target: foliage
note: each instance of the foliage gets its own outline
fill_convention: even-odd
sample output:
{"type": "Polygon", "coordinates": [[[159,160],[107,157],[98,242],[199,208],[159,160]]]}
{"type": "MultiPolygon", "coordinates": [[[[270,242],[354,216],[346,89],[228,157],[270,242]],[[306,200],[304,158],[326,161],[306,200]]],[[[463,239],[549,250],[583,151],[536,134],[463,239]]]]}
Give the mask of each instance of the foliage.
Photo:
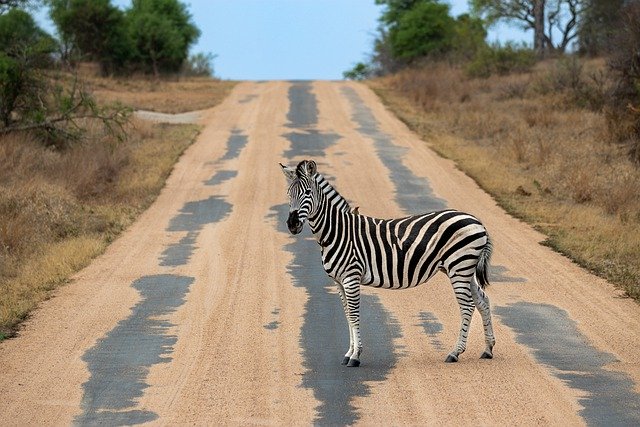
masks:
{"type": "Polygon", "coordinates": [[[200,33],[193,23],[185,5],[177,0],[134,0],[130,8],[125,12],[114,6],[110,0],[46,0],[50,7],[50,16],[56,25],[61,36],[62,45],[66,50],[65,55],[79,59],[87,59],[100,62],[102,74],[129,74],[134,72],[153,73],[156,77],[163,73],[178,73],[184,65],[187,72],[194,71],[203,75],[212,72],[211,63],[212,57],[203,54],[194,56],[188,63],[188,54],[190,46],[196,41],[200,33]]]}
{"type": "Polygon", "coordinates": [[[123,140],[127,137],[124,128],[130,116],[130,109],[118,105],[110,106],[99,106],[94,99],[82,86],[75,76],[72,82],[60,81],[56,82],[54,77],[44,74],[39,74],[31,87],[24,87],[22,92],[28,96],[37,99],[37,103],[33,103],[27,108],[16,108],[13,113],[17,113],[17,119],[0,128],[0,135],[29,131],[36,132],[44,143],[59,148],[66,148],[76,142],[85,138],[87,129],[92,122],[100,124],[104,132],[119,140],[123,140]]]}
{"type": "Polygon", "coordinates": [[[418,4],[422,3],[425,0],[375,0],[376,5],[387,6],[380,18],[380,22],[387,27],[392,28],[399,22],[403,14],[411,10],[418,4]]]}
{"type": "Polygon", "coordinates": [[[585,11],[578,30],[580,53],[592,56],[606,54],[613,41],[614,35],[620,20],[620,12],[625,2],[624,0],[585,0],[585,11]]]}
{"type": "Polygon", "coordinates": [[[375,75],[382,75],[395,72],[402,66],[394,57],[391,50],[388,31],[382,24],[377,28],[378,34],[374,42],[373,53],[371,57],[371,67],[375,75]]]}
{"type": "Polygon", "coordinates": [[[386,6],[380,18],[379,34],[375,42],[372,61],[378,69],[374,73],[381,74],[396,71],[425,57],[436,58],[445,56],[454,61],[464,61],[470,59],[480,50],[486,47],[486,30],[482,19],[464,14],[455,19],[451,17],[449,5],[439,0],[376,0],[377,4],[386,6]]]}
{"type": "Polygon", "coordinates": [[[609,130],[614,140],[627,146],[631,156],[636,162],[640,162],[640,54],[640,2],[631,2],[622,9],[622,16],[619,30],[615,37],[610,49],[611,54],[609,62],[609,66],[615,83],[610,94],[605,113],[609,130]]]}
{"type": "Polygon", "coordinates": [[[30,14],[23,10],[15,8],[0,16],[0,49],[6,53],[16,53],[22,50],[27,49],[36,50],[40,53],[46,53],[53,50],[54,41],[48,34],[38,27],[30,14]]]}
{"type": "Polygon", "coordinates": [[[182,74],[186,76],[203,76],[210,77],[214,75],[213,59],[217,56],[210,53],[199,53],[191,56],[184,62],[182,69],[182,74]]]}
{"type": "Polygon", "coordinates": [[[127,118],[126,111],[121,108],[105,109],[98,106],[89,95],[75,80],[71,83],[57,80],[49,68],[55,45],[51,37],[38,27],[32,17],[25,11],[15,8],[0,16],[0,134],[30,131],[39,132],[46,143],[58,146],[66,145],[83,137],[85,120],[97,120],[109,131],[122,136],[121,127],[127,118]]]}
{"type": "Polygon", "coordinates": [[[25,0],[0,0],[0,14],[2,14],[14,8],[27,6],[31,3],[37,3],[37,1],[25,0]]]}
{"type": "Polygon", "coordinates": [[[81,58],[95,60],[100,62],[103,74],[109,74],[117,70],[121,70],[130,59],[131,45],[125,25],[125,17],[123,12],[111,4],[111,0],[47,0],[50,7],[50,16],[56,26],[64,44],[71,46],[81,58]]]}
{"type": "Polygon", "coordinates": [[[0,16],[0,121],[5,127],[10,125],[15,116],[37,115],[40,108],[41,99],[46,93],[39,70],[50,63],[49,54],[54,50],[54,42],[45,32],[38,28],[33,19],[27,12],[19,9],[12,9],[0,16]]]}
{"type": "Polygon", "coordinates": [[[503,46],[496,44],[492,46],[488,46],[478,52],[474,59],[469,62],[466,67],[466,71],[469,76],[485,78],[495,74],[502,75],[513,73],[520,73],[529,71],[536,64],[536,58],[535,54],[531,49],[511,43],[508,43],[503,46]]]}
{"type": "Polygon", "coordinates": [[[453,34],[454,21],[449,14],[449,6],[435,1],[425,1],[419,3],[401,15],[396,25],[390,29],[391,50],[394,56],[403,61],[409,62],[428,55],[438,55],[446,52],[451,49],[453,34]]]}
{"type": "Polygon", "coordinates": [[[362,62],[358,62],[352,69],[343,72],[343,78],[351,80],[364,80],[368,78],[372,73],[372,71],[368,65],[362,62]]]}
{"type": "Polygon", "coordinates": [[[578,35],[578,25],[584,10],[584,0],[535,0],[531,1],[513,0],[470,0],[471,5],[474,12],[485,19],[491,24],[501,20],[512,21],[522,26],[523,29],[534,29],[534,46],[546,52],[553,51],[564,53],[570,44],[578,35]],[[554,41],[554,34],[561,34],[561,41],[554,41]]]}
{"type": "Polygon", "coordinates": [[[471,5],[474,12],[484,17],[490,25],[500,20],[512,20],[519,21],[519,24],[526,28],[533,27],[534,23],[533,10],[534,1],[504,0],[471,0],[471,5]]]}
{"type": "Polygon", "coordinates": [[[156,76],[166,72],[178,72],[188,55],[189,47],[196,41],[200,34],[199,30],[191,21],[191,17],[185,5],[177,0],[134,0],[131,8],[126,13],[130,37],[133,41],[134,60],[137,68],[144,72],[151,72],[156,76]]]}
{"type": "Polygon", "coordinates": [[[471,60],[481,51],[487,47],[486,39],[487,33],[484,22],[480,18],[471,16],[468,14],[463,14],[456,18],[451,45],[453,57],[458,60],[471,60]]]}

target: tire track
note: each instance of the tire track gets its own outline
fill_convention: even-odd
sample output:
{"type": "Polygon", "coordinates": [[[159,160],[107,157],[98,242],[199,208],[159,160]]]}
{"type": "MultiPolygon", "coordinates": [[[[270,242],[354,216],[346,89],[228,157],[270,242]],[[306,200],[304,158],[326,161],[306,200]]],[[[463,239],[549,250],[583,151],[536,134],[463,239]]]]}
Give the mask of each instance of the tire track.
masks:
{"type": "MultiPolygon", "coordinates": [[[[169,362],[178,336],[167,334],[175,325],[159,318],[169,316],[182,306],[195,278],[172,274],[146,275],[134,281],[131,286],[139,292],[142,299],[134,308],[130,316],[122,321],[93,347],[81,357],[87,364],[90,374],[89,380],[83,384],[82,413],[74,420],[80,424],[132,425],[153,421],[158,417],[153,411],[136,409],[137,401],[148,387],[146,380],[151,365],[169,362]]],[[[186,202],[177,214],[170,220],[166,231],[172,233],[187,233],[177,243],[168,245],[158,258],[158,267],[172,267],[187,266],[196,248],[196,240],[206,225],[218,223],[229,216],[234,207],[222,196],[215,195],[205,199],[186,202]]],[[[219,164],[238,157],[249,138],[238,129],[233,129],[227,140],[227,151],[213,164],[219,164]]],[[[216,185],[236,177],[237,171],[223,170],[215,173],[204,185],[216,185]]]]}
{"type": "MultiPolygon", "coordinates": [[[[362,295],[362,337],[366,345],[364,352],[372,355],[359,369],[350,369],[340,364],[349,344],[347,323],[339,297],[333,290],[336,286],[321,266],[318,245],[306,226],[302,234],[291,238],[292,242],[283,248],[294,256],[287,269],[293,279],[294,286],[304,287],[308,295],[301,334],[300,345],[303,350],[305,371],[301,386],[312,389],[319,402],[315,422],[322,425],[351,425],[360,418],[357,409],[352,402],[354,398],[368,396],[371,386],[367,383],[385,380],[397,361],[398,355],[393,346],[393,341],[402,335],[392,315],[383,308],[377,296],[362,295]]],[[[283,135],[290,141],[290,149],[284,152],[284,157],[292,160],[307,156],[322,160],[327,149],[336,143],[341,137],[337,134],[320,132],[312,128],[317,124],[319,114],[311,82],[294,82],[289,90],[289,100],[288,127],[293,128],[293,132],[283,135]]],[[[272,206],[270,218],[275,218],[278,232],[289,235],[285,222],[288,212],[288,204],[272,206]]],[[[283,179],[283,198],[285,198],[285,184],[283,179]]]]}

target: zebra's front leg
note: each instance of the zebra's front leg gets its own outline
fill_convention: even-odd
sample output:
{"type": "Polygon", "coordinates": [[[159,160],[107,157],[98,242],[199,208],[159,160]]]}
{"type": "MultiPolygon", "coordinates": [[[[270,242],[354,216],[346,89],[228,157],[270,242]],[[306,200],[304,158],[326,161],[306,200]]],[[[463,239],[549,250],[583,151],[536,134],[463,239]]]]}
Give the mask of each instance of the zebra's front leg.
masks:
{"type": "Polygon", "coordinates": [[[346,301],[346,310],[345,310],[350,329],[350,338],[351,344],[349,358],[348,362],[345,364],[349,367],[358,367],[360,364],[360,358],[362,351],[362,345],[360,335],[359,319],[360,303],[360,278],[348,278],[342,284],[344,291],[344,297],[346,301]]]}
{"type": "Polygon", "coordinates": [[[345,315],[348,324],[349,330],[349,338],[350,342],[349,349],[345,355],[342,361],[342,365],[346,365],[348,364],[354,349],[353,333],[351,323],[349,320],[349,314],[347,302],[344,287],[340,282],[336,281],[337,286],[339,291],[340,297],[345,315]]]}

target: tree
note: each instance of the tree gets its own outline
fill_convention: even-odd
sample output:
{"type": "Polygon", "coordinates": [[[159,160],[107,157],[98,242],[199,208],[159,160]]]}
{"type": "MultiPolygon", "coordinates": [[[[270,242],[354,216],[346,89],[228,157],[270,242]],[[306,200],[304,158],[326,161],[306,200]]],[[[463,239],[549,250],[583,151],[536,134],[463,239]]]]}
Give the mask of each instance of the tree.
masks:
{"type": "Polygon", "coordinates": [[[606,52],[612,43],[615,32],[620,27],[621,19],[621,11],[625,2],[624,0],[585,0],[584,13],[578,31],[580,53],[595,56],[606,52]]]}
{"type": "Polygon", "coordinates": [[[407,62],[429,55],[436,55],[441,54],[451,49],[454,32],[454,20],[449,14],[449,6],[435,1],[425,1],[416,4],[400,16],[397,25],[390,30],[391,51],[395,57],[407,62]]]}
{"type": "Polygon", "coordinates": [[[117,71],[121,71],[130,58],[131,44],[126,30],[124,13],[119,9],[111,4],[111,0],[48,0],[50,7],[50,15],[58,30],[63,42],[77,52],[81,58],[99,61],[104,75],[117,71]]]}
{"type": "Polygon", "coordinates": [[[43,86],[38,71],[50,63],[50,55],[55,46],[53,39],[45,32],[37,26],[31,15],[20,9],[14,8],[0,15],[0,120],[5,127],[10,125],[13,119],[14,113],[21,115],[36,113],[39,109],[40,100],[44,93],[43,86]]]}
{"type": "Polygon", "coordinates": [[[514,21],[521,25],[524,29],[534,29],[534,49],[541,55],[550,51],[565,52],[568,46],[578,35],[577,29],[583,10],[583,0],[471,0],[472,7],[474,12],[485,18],[490,24],[499,20],[514,21]],[[554,42],[554,34],[557,30],[561,36],[560,42],[554,42]]]}
{"type": "Polygon", "coordinates": [[[145,72],[152,72],[156,77],[165,72],[178,72],[188,56],[189,48],[196,41],[200,34],[199,30],[191,21],[191,17],[184,4],[176,0],[134,0],[131,8],[126,13],[130,37],[134,46],[134,59],[140,69],[145,72]]]}
{"type": "Polygon", "coordinates": [[[9,11],[14,8],[27,6],[30,3],[37,3],[37,1],[23,0],[0,0],[0,14],[3,14],[9,11]]]}
{"type": "Polygon", "coordinates": [[[418,4],[423,2],[426,0],[375,0],[375,4],[386,6],[386,8],[381,16],[379,20],[384,26],[390,29],[397,25],[403,15],[414,8],[418,4]]]}
{"type": "Polygon", "coordinates": [[[56,44],[52,37],[37,26],[33,18],[26,11],[16,8],[10,8],[6,13],[0,14],[0,135],[16,132],[33,131],[37,132],[42,136],[45,143],[63,147],[82,137],[87,120],[99,121],[109,131],[119,137],[123,137],[123,124],[128,118],[127,110],[122,108],[101,108],[83,89],[76,78],[71,83],[52,75],[52,54],[55,50],[56,44]]]}
{"type": "Polygon", "coordinates": [[[486,38],[487,34],[484,23],[480,18],[472,16],[468,14],[462,14],[456,18],[452,43],[452,48],[453,54],[457,60],[471,60],[481,51],[487,48],[486,38]]]}
{"type": "Polygon", "coordinates": [[[605,112],[609,131],[615,141],[626,145],[633,160],[640,163],[640,29],[640,2],[635,1],[626,3],[621,10],[620,25],[612,40],[608,64],[614,82],[605,112]]]}
{"type": "Polygon", "coordinates": [[[437,0],[376,0],[377,4],[387,6],[380,17],[379,36],[375,41],[373,60],[383,73],[393,71],[426,56],[439,56],[451,50],[456,32],[455,27],[456,22],[449,14],[449,5],[441,3],[437,0]]]}

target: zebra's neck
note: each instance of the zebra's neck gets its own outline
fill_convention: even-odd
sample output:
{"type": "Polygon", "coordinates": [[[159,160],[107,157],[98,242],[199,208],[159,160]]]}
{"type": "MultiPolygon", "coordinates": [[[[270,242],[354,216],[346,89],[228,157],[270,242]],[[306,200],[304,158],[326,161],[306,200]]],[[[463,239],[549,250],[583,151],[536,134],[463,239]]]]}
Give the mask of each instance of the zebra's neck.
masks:
{"type": "Polygon", "coordinates": [[[331,226],[330,222],[338,218],[340,214],[349,212],[350,208],[349,204],[321,174],[316,174],[316,181],[318,198],[315,211],[309,218],[309,224],[313,233],[314,233],[320,242],[326,239],[326,235],[329,233],[331,226]]]}

